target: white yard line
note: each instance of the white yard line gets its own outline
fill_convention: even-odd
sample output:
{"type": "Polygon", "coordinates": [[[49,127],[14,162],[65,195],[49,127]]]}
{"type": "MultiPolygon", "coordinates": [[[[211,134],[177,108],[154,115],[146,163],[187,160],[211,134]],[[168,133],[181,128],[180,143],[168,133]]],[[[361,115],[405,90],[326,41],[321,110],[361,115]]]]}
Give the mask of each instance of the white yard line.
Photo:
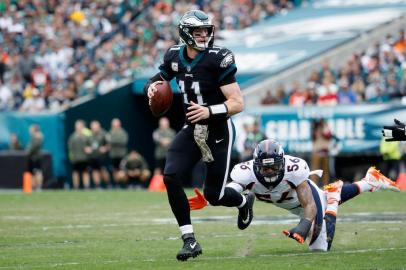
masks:
{"type": "MultiPolygon", "coordinates": [[[[337,254],[354,254],[372,252],[386,252],[402,250],[406,250],[406,247],[401,247],[397,248],[388,248],[366,249],[360,249],[340,251],[322,252],[310,252],[278,254],[263,254],[252,256],[235,256],[213,257],[204,257],[204,254],[196,259],[197,261],[201,260],[206,261],[229,260],[242,259],[260,257],[294,257],[314,255],[323,255],[327,256],[330,254],[334,255],[337,254]]],[[[80,265],[89,264],[89,262],[65,262],[63,263],[54,263],[42,265],[28,265],[6,266],[0,266],[0,269],[21,269],[44,268],[55,268],[67,266],[72,265],[80,265]]],[[[136,259],[120,260],[112,260],[100,261],[98,265],[116,264],[129,263],[133,263],[140,262],[140,260],[136,259]]],[[[149,262],[172,261],[176,261],[175,259],[171,259],[170,258],[157,260],[155,259],[149,259],[141,260],[141,262],[149,262]]]]}
{"type": "MultiPolygon", "coordinates": [[[[175,218],[163,218],[141,219],[137,220],[135,219],[129,219],[127,223],[106,223],[104,224],[100,222],[93,224],[72,224],[40,227],[42,231],[57,230],[87,229],[113,227],[144,226],[158,225],[173,224],[177,224],[175,218]]],[[[406,214],[402,212],[390,212],[386,213],[366,212],[362,212],[360,213],[342,215],[338,217],[338,223],[380,223],[391,224],[404,223],[406,220],[406,214]]],[[[282,216],[255,216],[250,226],[265,225],[273,225],[296,224],[298,221],[298,217],[291,215],[282,216]]],[[[192,218],[192,223],[217,222],[235,222],[237,217],[232,215],[225,215],[223,216],[218,216],[196,217],[192,218]]],[[[9,220],[41,220],[37,217],[6,216],[2,219],[9,220]]],[[[38,230],[39,228],[34,226],[19,229],[25,231],[38,230]]],[[[109,220],[107,217],[103,220],[109,220]]]]}

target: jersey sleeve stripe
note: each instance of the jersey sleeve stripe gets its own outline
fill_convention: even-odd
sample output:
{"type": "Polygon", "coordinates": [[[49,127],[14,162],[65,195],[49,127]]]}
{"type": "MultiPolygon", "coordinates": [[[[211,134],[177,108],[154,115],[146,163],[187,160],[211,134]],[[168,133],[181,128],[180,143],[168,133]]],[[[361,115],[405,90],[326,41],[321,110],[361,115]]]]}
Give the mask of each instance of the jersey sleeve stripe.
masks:
{"type": "Polygon", "coordinates": [[[218,82],[221,82],[228,74],[237,69],[235,64],[233,64],[225,70],[220,77],[219,76],[218,82]]]}

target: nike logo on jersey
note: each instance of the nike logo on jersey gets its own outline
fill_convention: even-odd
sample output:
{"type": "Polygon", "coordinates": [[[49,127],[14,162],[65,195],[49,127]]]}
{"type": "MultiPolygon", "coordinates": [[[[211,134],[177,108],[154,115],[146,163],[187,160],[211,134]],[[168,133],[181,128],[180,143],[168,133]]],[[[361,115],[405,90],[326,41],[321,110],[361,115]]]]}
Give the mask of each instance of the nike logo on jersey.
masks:
{"type": "Polygon", "coordinates": [[[221,139],[219,140],[215,140],[215,142],[216,144],[221,142],[225,139],[221,139]]]}
{"type": "Polygon", "coordinates": [[[224,56],[228,54],[228,52],[224,52],[226,53],[222,53],[222,56],[224,56]]]}
{"type": "Polygon", "coordinates": [[[197,242],[193,242],[195,243],[191,243],[190,246],[193,250],[197,244],[197,242]]]}

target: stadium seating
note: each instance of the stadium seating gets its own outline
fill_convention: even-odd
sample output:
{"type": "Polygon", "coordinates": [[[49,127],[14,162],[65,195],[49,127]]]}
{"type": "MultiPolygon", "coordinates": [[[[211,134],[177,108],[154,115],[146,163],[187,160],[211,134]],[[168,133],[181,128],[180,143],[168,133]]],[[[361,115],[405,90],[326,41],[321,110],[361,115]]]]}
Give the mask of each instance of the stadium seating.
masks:
{"type": "Polygon", "coordinates": [[[114,89],[149,69],[155,69],[166,49],[177,41],[177,20],[187,9],[205,9],[215,20],[217,29],[237,29],[244,28],[267,18],[279,12],[285,13],[294,6],[288,1],[281,1],[277,4],[272,1],[266,2],[242,1],[168,1],[51,1],[41,0],[42,5],[33,4],[32,1],[13,1],[8,5],[1,5],[0,26],[0,40],[2,44],[0,51],[0,111],[24,111],[32,113],[49,109],[55,111],[62,110],[70,106],[71,102],[83,96],[103,94],[114,89]]]}

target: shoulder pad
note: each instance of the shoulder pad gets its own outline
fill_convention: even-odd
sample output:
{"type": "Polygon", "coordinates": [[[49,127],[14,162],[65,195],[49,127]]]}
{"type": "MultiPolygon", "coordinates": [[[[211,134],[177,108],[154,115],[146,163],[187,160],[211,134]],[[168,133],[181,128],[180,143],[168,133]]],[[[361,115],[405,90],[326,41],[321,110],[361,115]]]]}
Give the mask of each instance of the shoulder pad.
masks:
{"type": "Polygon", "coordinates": [[[174,57],[174,56],[179,54],[180,48],[183,46],[181,45],[175,45],[171,47],[166,51],[166,52],[164,56],[164,59],[170,59],[174,57]]]}
{"type": "Polygon", "coordinates": [[[284,178],[296,186],[300,185],[301,183],[309,178],[309,174],[310,172],[309,167],[306,161],[300,158],[292,156],[286,155],[285,156],[285,173],[284,178]]]}
{"type": "Polygon", "coordinates": [[[230,174],[230,178],[234,181],[243,185],[246,186],[253,182],[255,182],[255,175],[253,169],[253,164],[252,160],[247,162],[242,162],[234,166],[230,174]]]}

